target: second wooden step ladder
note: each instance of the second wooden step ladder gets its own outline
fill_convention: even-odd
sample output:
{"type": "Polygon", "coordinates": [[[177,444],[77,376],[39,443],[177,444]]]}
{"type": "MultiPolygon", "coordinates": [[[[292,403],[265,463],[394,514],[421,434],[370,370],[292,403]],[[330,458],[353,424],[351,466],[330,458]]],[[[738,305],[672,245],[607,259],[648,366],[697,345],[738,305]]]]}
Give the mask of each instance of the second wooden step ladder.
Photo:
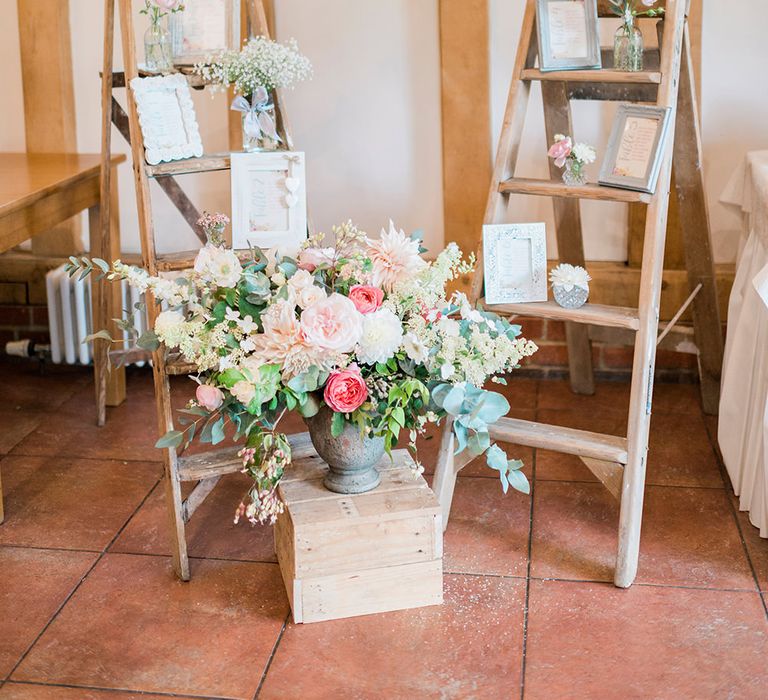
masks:
{"type": "MultiPolygon", "coordinates": [[[[634,354],[627,435],[621,437],[503,417],[490,431],[492,440],[577,455],[620,502],[619,530],[615,582],[618,587],[630,587],[637,573],[656,350],[659,328],[659,310],[673,157],[693,304],[693,335],[697,344],[704,405],[711,411],[717,404],[722,341],[708,224],[701,173],[701,151],[692,76],[685,0],[667,0],[665,19],[659,23],[659,69],[633,73],[605,70],[542,72],[535,67],[537,48],[535,0],[528,0],[485,214],[485,224],[503,223],[510,193],[553,197],[560,262],[584,265],[579,199],[643,203],[647,210],[638,306],[633,308],[588,304],[579,309],[565,309],[552,302],[485,306],[489,310],[506,315],[536,316],[566,322],[572,388],[578,393],[594,393],[589,328],[606,328],[634,334],[634,354]],[[548,144],[556,133],[573,134],[570,105],[571,99],[595,99],[650,103],[672,110],[672,119],[664,147],[657,188],[654,195],[598,185],[568,186],[559,181],[560,171],[551,164],[551,180],[520,179],[514,176],[532,80],[541,82],[548,144]]],[[[471,460],[463,454],[454,458],[454,440],[450,424],[445,427],[433,486],[443,509],[443,522],[447,524],[457,473],[471,460]]],[[[482,303],[483,274],[481,249],[470,301],[482,303]]],[[[605,3],[599,3],[601,16],[611,16],[605,3]]]]}

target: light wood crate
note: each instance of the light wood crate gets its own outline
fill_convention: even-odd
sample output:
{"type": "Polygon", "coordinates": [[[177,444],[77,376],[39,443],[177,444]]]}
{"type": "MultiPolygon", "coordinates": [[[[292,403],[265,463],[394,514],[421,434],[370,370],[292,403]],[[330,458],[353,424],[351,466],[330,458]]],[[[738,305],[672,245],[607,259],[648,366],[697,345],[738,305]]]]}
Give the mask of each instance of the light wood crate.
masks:
{"type": "Polygon", "coordinates": [[[295,623],[305,623],[438,604],[442,603],[442,517],[438,501],[422,477],[415,475],[408,465],[407,450],[393,451],[393,461],[385,456],[378,467],[382,483],[373,491],[356,495],[335,494],[325,489],[322,482],[327,466],[317,455],[296,460],[287,472],[278,490],[287,507],[275,525],[275,547],[295,623]]]}

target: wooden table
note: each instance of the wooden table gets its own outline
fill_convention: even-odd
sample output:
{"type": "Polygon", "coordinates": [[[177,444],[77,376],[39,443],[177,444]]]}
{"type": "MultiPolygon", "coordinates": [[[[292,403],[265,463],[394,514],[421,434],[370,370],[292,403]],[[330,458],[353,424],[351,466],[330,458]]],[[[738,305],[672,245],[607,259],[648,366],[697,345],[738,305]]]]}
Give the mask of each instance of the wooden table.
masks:
{"type": "MultiPolygon", "coordinates": [[[[0,253],[5,251],[55,226],[87,209],[89,213],[90,245],[92,253],[110,260],[119,257],[119,228],[117,219],[116,192],[112,187],[111,225],[104,229],[109,233],[107,242],[103,240],[101,223],[100,190],[100,154],[46,154],[0,153],[0,253]]],[[[104,424],[104,404],[117,405],[125,399],[124,372],[112,371],[106,384],[107,392],[99,392],[102,383],[100,375],[102,368],[96,365],[97,409],[99,423],[104,424]]],[[[120,297],[109,293],[107,309],[99,309],[100,304],[94,303],[94,329],[107,328],[111,319],[120,315],[120,297]]],[[[112,168],[125,160],[125,155],[112,156],[112,168]]],[[[93,285],[94,297],[104,289],[104,283],[98,283],[93,285]]]]}

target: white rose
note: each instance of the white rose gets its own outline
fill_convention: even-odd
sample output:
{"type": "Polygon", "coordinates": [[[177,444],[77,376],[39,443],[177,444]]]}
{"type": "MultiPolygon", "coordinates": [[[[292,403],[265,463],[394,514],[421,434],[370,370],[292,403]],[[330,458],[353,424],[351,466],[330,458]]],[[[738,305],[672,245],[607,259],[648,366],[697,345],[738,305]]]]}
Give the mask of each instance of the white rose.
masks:
{"type": "Polygon", "coordinates": [[[380,362],[385,362],[392,357],[400,346],[403,338],[402,324],[399,318],[388,308],[381,308],[375,312],[363,315],[363,332],[356,350],[357,358],[361,363],[370,365],[380,362]]]}
{"type": "Polygon", "coordinates": [[[421,339],[413,333],[409,332],[405,336],[403,340],[403,347],[408,357],[416,363],[421,363],[425,361],[428,355],[428,351],[421,339]]]}
{"type": "Polygon", "coordinates": [[[180,325],[184,323],[184,315],[179,311],[171,310],[167,310],[160,313],[156,319],[154,329],[156,334],[162,339],[174,334],[178,329],[180,325]]]}
{"type": "Polygon", "coordinates": [[[206,281],[218,287],[234,287],[239,280],[242,272],[242,266],[234,251],[210,245],[206,245],[201,249],[196,258],[194,266],[195,271],[206,281]]]}
{"type": "Polygon", "coordinates": [[[230,392],[238,401],[247,406],[255,396],[255,386],[249,382],[241,380],[241,381],[236,382],[230,390],[230,392]]]}
{"type": "Polygon", "coordinates": [[[324,290],[315,284],[315,279],[313,275],[306,270],[300,269],[288,280],[288,285],[298,306],[303,309],[310,307],[320,300],[327,296],[324,290]]]}

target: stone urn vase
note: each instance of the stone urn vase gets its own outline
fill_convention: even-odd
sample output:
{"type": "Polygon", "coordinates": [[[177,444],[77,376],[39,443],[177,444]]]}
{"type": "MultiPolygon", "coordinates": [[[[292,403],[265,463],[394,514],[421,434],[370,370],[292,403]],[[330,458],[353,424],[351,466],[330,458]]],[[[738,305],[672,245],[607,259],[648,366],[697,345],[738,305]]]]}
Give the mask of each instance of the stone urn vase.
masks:
{"type": "Polygon", "coordinates": [[[367,492],[377,487],[380,482],[380,475],[375,467],[384,455],[384,440],[381,436],[372,438],[362,435],[356,425],[345,422],[342,433],[337,437],[333,437],[331,427],[333,412],[328,406],[323,405],[315,416],[305,419],[312,444],[320,457],[329,465],[329,470],[324,480],[324,486],[331,491],[344,494],[354,494],[367,492]]]}

